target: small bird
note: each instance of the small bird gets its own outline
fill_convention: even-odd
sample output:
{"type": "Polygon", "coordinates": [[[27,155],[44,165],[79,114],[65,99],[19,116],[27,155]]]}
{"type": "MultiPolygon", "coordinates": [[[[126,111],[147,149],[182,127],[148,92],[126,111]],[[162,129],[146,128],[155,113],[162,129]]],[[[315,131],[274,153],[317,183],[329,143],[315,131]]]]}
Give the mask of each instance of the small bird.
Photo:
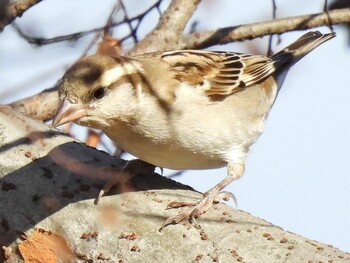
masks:
{"type": "Polygon", "coordinates": [[[90,127],[100,129],[121,148],[144,161],[159,167],[178,170],[193,169],[211,169],[227,166],[227,176],[220,182],[204,194],[202,199],[196,202],[173,202],[167,207],[193,206],[193,209],[169,218],[164,223],[162,228],[169,224],[175,224],[185,219],[194,221],[200,215],[206,212],[213,203],[235,197],[229,192],[221,190],[244,174],[245,160],[250,147],[262,133],[267,118],[290,67],[315,48],[336,35],[333,33],[325,34],[315,31],[306,33],[293,43],[271,57],[222,51],[180,50],[148,53],[131,57],[94,55],[80,59],[64,74],[59,86],[60,103],[53,121],[54,126],[71,122],[90,127]]]}

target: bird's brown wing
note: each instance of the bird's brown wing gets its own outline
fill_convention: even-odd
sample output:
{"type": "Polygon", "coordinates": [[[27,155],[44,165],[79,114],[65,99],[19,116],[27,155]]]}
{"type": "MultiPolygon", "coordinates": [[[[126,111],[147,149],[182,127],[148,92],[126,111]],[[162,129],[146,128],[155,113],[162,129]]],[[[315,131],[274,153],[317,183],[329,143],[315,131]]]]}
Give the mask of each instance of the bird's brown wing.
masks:
{"type": "Polygon", "coordinates": [[[187,50],[182,50],[180,51],[168,51],[161,54],[161,59],[170,65],[170,70],[174,71],[177,79],[181,82],[185,82],[193,86],[202,87],[207,95],[229,95],[241,90],[254,84],[262,81],[272,74],[276,70],[274,60],[264,56],[244,54],[228,52],[218,52],[187,50]]]}

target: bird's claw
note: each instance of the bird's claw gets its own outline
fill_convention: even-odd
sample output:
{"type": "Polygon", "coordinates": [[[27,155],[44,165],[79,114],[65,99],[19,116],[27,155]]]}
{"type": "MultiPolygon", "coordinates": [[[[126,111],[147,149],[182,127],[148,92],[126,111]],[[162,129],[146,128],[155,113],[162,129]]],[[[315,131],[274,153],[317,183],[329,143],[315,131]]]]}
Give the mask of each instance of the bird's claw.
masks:
{"type": "MultiPolygon", "coordinates": [[[[197,224],[196,220],[195,219],[196,215],[194,214],[195,210],[194,212],[195,209],[193,209],[187,212],[182,213],[175,216],[170,217],[164,221],[159,231],[160,232],[167,226],[171,224],[177,224],[186,219],[189,219],[191,223],[197,224]]],[[[197,217],[199,216],[198,214],[197,217]]]]}
{"type": "Polygon", "coordinates": [[[172,201],[174,202],[170,202],[167,206],[167,209],[177,208],[187,206],[193,206],[197,205],[199,201],[180,201],[182,202],[176,201],[172,201]]]}
{"type": "Polygon", "coordinates": [[[222,192],[216,193],[209,192],[205,193],[203,199],[196,201],[185,201],[177,202],[179,201],[174,201],[168,204],[167,209],[176,208],[187,206],[194,206],[194,208],[189,211],[170,217],[166,219],[159,230],[160,232],[168,225],[173,224],[177,224],[186,219],[198,226],[196,219],[202,214],[209,210],[209,209],[213,203],[218,203],[222,200],[227,201],[232,198],[237,208],[237,200],[235,196],[231,193],[227,191],[222,192]]]}
{"type": "Polygon", "coordinates": [[[230,198],[234,201],[236,209],[238,207],[238,203],[236,198],[235,195],[230,192],[226,191],[223,191],[217,194],[216,195],[213,202],[215,203],[219,203],[221,200],[228,201],[229,201],[230,198]]]}

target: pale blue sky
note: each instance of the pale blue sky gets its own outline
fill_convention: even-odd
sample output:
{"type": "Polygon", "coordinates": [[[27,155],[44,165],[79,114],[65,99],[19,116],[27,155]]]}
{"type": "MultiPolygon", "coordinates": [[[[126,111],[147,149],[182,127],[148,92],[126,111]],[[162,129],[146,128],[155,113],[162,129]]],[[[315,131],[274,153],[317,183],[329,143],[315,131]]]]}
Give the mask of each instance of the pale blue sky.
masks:
{"type": "MultiPolygon", "coordinates": [[[[332,245],[346,251],[350,252],[350,126],[349,122],[350,104],[350,49],[347,45],[349,37],[341,27],[335,27],[338,36],[320,47],[296,64],[287,77],[283,88],[272,110],[264,133],[252,149],[246,164],[246,172],[242,179],[231,184],[227,189],[235,194],[238,200],[239,208],[280,226],[285,229],[332,245]]],[[[36,93],[55,84],[65,70],[86,48],[92,36],[86,37],[75,43],[59,43],[41,47],[31,46],[18,36],[9,25],[0,36],[0,102],[4,103],[36,93]]],[[[46,0],[30,10],[17,23],[24,31],[32,35],[50,37],[90,29],[104,24],[114,0],[46,0]]],[[[222,0],[218,1],[203,1],[194,17],[200,21],[198,29],[202,30],[266,20],[271,17],[271,1],[239,0],[222,0]]],[[[225,176],[226,169],[201,171],[188,171],[182,177],[173,178],[204,192],[217,183],[225,176]]],[[[286,0],[277,1],[278,8],[277,15],[281,17],[321,12],[324,1],[286,0]]],[[[267,38],[217,47],[215,49],[243,52],[259,52],[266,53],[267,38]]],[[[282,35],[282,42],[273,50],[279,50],[299,37],[305,32],[295,32],[282,35]]],[[[143,7],[138,0],[127,1],[132,16],[142,11],[143,7]]],[[[157,15],[147,18],[141,29],[143,35],[157,22],[157,15]]],[[[125,28],[115,32],[117,36],[123,32],[125,28]]],[[[329,32],[328,28],[318,28],[323,32],[329,32]]],[[[131,48],[131,44],[124,47],[131,48]]]]}

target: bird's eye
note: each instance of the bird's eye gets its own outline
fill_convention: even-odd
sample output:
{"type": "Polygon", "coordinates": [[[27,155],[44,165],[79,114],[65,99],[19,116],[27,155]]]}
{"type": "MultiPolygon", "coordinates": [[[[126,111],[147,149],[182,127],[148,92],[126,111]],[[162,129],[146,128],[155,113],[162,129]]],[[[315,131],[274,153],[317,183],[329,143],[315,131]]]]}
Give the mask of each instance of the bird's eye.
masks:
{"type": "Polygon", "coordinates": [[[95,99],[100,99],[105,96],[106,91],[105,87],[100,87],[98,88],[94,91],[93,96],[95,99]]]}

